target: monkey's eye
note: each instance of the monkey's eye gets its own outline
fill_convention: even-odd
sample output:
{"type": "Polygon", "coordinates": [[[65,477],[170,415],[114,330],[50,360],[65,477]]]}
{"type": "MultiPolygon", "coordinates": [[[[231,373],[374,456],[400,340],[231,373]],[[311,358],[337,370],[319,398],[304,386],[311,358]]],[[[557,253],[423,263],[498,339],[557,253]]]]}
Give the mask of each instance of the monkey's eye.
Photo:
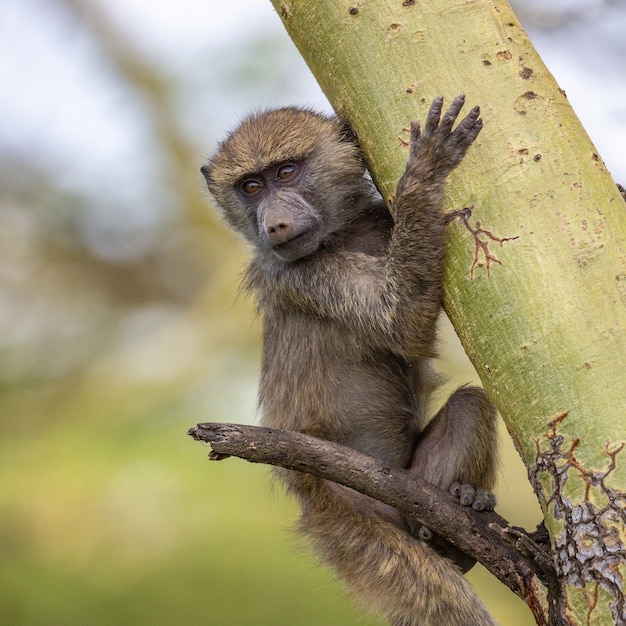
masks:
{"type": "Polygon", "coordinates": [[[286,163],[280,166],[279,166],[276,172],[276,178],[279,180],[284,181],[288,180],[298,173],[298,165],[294,163],[286,163]]]}
{"type": "Polygon", "coordinates": [[[254,195],[261,189],[262,185],[259,180],[255,179],[246,179],[240,183],[240,187],[241,191],[246,195],[250,196],[254,195]]]}

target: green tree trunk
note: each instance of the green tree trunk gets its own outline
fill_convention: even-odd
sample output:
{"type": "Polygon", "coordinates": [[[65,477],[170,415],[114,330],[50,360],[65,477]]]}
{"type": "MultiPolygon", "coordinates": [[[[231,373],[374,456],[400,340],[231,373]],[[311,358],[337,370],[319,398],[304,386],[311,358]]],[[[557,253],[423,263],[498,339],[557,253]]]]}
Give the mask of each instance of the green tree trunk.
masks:
{"type": "Polygon", "coordinates": [[[417,0],[368,2],[361,0],[272,0],[279,16],[335,109],[354,125],[380,191],[389,198],[404,168],[409,121],[415,118],[423,120],[433,97],[443,93],[447,102],[463,91],[469,105],[480,104],[485,127],[460,168],[451,177],[446,204],[449,209],[474,205],[471,223],[480,222],[484,231],[517,238],[501,246],[483,232],[482,237],[497,260],[485,265],[484,249],[477,246],[468,230],[453,223],[449,229],[449,250],[445,282],[445,308],[486,388],[498,408],[525,463],[544,512],[562,588],[557,610],[570,624],[614,624],[626,621],[623,586],[626,575],[626,280],[626,206],[598,154],[549,71],[545,67],[508,4],[501,0],[417,0]]]}

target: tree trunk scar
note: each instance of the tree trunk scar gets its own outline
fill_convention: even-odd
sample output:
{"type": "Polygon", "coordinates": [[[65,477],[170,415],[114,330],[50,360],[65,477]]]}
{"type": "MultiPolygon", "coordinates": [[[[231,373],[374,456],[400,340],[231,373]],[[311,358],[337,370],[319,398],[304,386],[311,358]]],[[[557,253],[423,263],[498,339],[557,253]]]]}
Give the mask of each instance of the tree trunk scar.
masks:
{"type": "Polygon", "coordinates": [[[479,235],[483,235],[491,240],[500,243],[501,248],[504,242],[515,240],[519,238],[519,235],[511,237],[499,237],[488,230],[484,229],[479,221],[475,221],[475,227],[472,227],[469,222],[474,206],[474,205],[457,210],[451,211],[446,215],[448,224],[455,219],[459,220],[471,234],[474,240],[475,245],[473,262],[470,268],[470,278],[474,279],[474,272],[476,267],[485,267],[487,272],[487,276],[491,276],[491,262],[502,265],[502,261],[491,252],[489,248],[489,241],[481,239],[479,235]],[[484,261],[480,259],[481,252],[484,257],[484,261]]]}
{"type": "MultiPolygon", "coordinates": [[[[555,567],[561,585],[581,588],[581,596],[588,607],[587,622],[593,623],[593,613],[598,606],[600,589],[609,596],[611,613],[616,624],[626,624],[626,603],[624,595],[624,580],[626,572],[626,547],[624,538],[626,525],[626,493],[611,487],[607,481],[617,466],[617,457],[626,447],[625,441],[613,445],[609,440],[602,446],[609,461],[603,469],[587,469],[574,454],[581,441],[576,438],[567,444],[564,436],[558,432],[559,426],[568,415],[565,411],[549,422],[545,438],[548,447],[542,450],[539,439],[534,440],[537,452],[535,464],[529,470],[529,477],[536,494],[543,500],[546,507],[553,506],[554,518],[562,523],[561,529],[553,533],[555,567]],[[568,477],[575,483],[581,479],[584,484],[584,499],[576,503],[564,494],[576,492],[573,484],[566,492],[568,477]]],[[[568,591],[561,595],[565,603],[564,614],[568,614],[568,591]]]]}

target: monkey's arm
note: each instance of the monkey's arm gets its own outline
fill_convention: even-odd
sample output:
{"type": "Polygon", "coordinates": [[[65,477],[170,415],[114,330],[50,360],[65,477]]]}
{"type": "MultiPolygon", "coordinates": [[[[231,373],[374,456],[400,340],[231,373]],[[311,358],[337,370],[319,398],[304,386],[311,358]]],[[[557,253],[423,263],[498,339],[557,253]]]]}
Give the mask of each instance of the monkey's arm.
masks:
{"type": "Polygon", "coordinates": [[[420,355],[431,353],[436,323],[442,303],[442,279],[445,250],[444,236],[446,221],[441,206],[447,177],[451,170],[459,164],[467,150],[482,128],[478,107],[473,108],[453,132],[452,126],[464,103],[464,95],[456,97],[440,122],[443,97],[435,99],[430,109],[423,132],[415,120],[411,125],[410,152],[405,172],[398,185],[396,196],[390,206],[395,225],[390,244],[388,265],[389,283],[398,302],[394,312],[397,343],[411,345],[420,355]]]}

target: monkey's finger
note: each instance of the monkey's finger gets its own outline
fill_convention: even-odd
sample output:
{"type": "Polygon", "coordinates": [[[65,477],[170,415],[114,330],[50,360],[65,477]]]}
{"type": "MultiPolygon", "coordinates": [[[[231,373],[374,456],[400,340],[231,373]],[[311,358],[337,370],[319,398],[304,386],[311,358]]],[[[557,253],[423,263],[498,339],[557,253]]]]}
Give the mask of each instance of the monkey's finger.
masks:
{"type": "Polygon", "coordinates": [[[465,129],[469,130],[476,124],[479,119],[480,113],[480,107],[475,105],[468,114],[459,124],[458,129],[465,129]]]}
{"type": "Polygon", "coordinates": [[[478,119],[465,125],[461,125],[454,131],[453,136],[457,142],[466,146],[467,148],[472,143],[483,128],[483,123],[481,118],[478,119]]]}
{"type": "Polygon", "coordinates": [[[469,113],[460,123],[454,133],[459,132],[462,134],[470,134],[475,131],[477,135],[482,127],[482,120],[483,119],[479,118],[480,114],[480,106],[475,106],[469,113]]]}
{"type": "Polygon", "coordinates": [[[419,150],[420,141],[421,133],[421,129],[419,121],[415,120],[411,122],[410,147],[410,158],[416,158],[419,150]]]}
{"type": "Polygon", "coordinates": [[[425,133],[431,134],[438,127],[441,116],[441,114],[443,103],[443,96],[439,96],[432,102],[427,118],[425,126],[425,133]]]}
{"type": "Polygon", "coordinates": [[[447,133],[450,131],[460,111],[464,104],[465,100],[465,94],[461,94],[456,97],[445,114],[439,127],[447,133]]]}
{"type": "Polygon", "coordinates": [[[477,117],[480,113],[478,107],[475,107],[472,111],[470,115],[463,119],[454,132],[450,135],[452,143],[457,146],[460,151],[460,154],[464,154],[467,149],[474,141],[482,129],[483,125],[482,119],[477,117]]]}

